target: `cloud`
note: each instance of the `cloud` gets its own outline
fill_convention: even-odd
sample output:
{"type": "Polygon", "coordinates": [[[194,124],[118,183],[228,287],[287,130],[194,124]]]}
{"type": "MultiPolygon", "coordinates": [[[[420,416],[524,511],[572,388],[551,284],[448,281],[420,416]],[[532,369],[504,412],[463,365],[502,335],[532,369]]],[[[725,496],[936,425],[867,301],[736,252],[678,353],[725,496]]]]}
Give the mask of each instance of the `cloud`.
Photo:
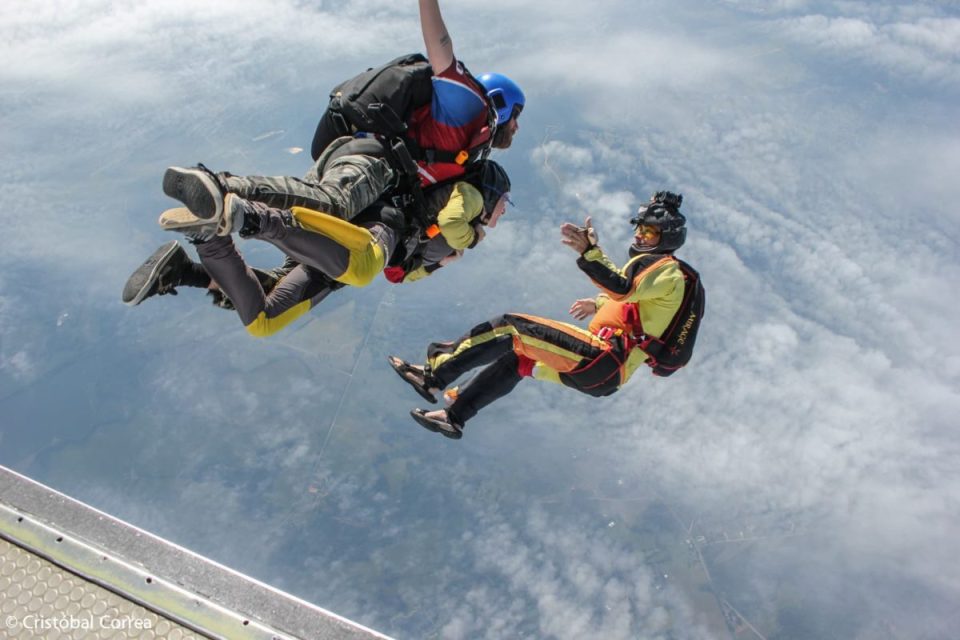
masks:
{"type": "MultiPolygon", "coordinates": [[[[397,636],[498,637],[517,631],[539,637],[701,637],[724,627],[717,592],[766,632],[796,617],[820,621],[849,616],[850,637],[878,637],[888,615],[913,637],[928,629],[918,612],[948,628],[960,585],[946,570],[957,553],[954,418],[959,408],[960,347],[953,341],[958,263],[957,20],[937,4],[790,1],[673,7],[654,2],[637,21],[633,3],[617,2],[538,4],[452,2],[443,6],[458,52],[473,69],[499,68],[522,82],[528,96],[516,149],[500,154],[514,177],[516,206],[466,259],[417,284],[342,291],[279,337],[249,340],[233,314],[211,309],[197,290],[123,309],[115,300],[126,274],[164,239],[151,222],[169,203],[156,188],[163,166],[201,159],[218,169],[301,174],[306,160],[285,150],[307,143],[328,88],[360,67],[421,46],[414,6],[383,2],[346,3],[61,3],[0,8],[0,52],[15,63],[0,69],[5,174],[0,324],[6,456],[107,509],[305,597],[397,636]],[[420,430],[405,414],[417,400],[381,363],[386,352],[419,358],[429,340],[450,338],[508,309],[565,320],[570,301],[593,293],[558,236],[557,225],[591,215],[611,256],[624,260],[632,210],[659,187],[683,191],[690,232],[681,255],[701,271],[707,288],[707,315],[692,365],[672,378],[656,379],[641,370],[619,394],[601,401],[529,380],[470,422],[464,441],[451,444],[420,430]],[[668,580],[658,555],[700,534],[716,592],[695,581],[668,580]],[[654,530],[657,503],[678,514],[666,532],[654,530]],[[911,589],[930,597],[913,607],[898,598],[911,589]],[[802,596],[783,590],[784,576],[801,592],[835,597],[802,596]],[[732,540],[743,530],[756,536],[750,544],[732,540]]],[[[240,247],[256,264],[278,260],[277,252],[251,240],[240,247]]]]}
{"type": "Polygon", "coordinates": [[[876,22],[869,18],[817,15],[807,15],[784,20],[780,26],[787,37],[843,59],[848,57],[868,67],[877,67],[910,83],[918,82],[938,84],[956,88],[960,79],[960,20],[955,17],[921,17],[908,21],[876,22]]]}
{"type": "Polygon", "coordinates": [[[31,361],[28,353],[22,350],[14,353],[8,357],[4,357],[0,364],[0,368],[17,379],[28,378],[32,377],[35,368],[31,361]]]}
{"type": "MultiPolygon", "coordinates": [[[[536,636],[553,638],[624,637],[669,638],[671,619],[689,616],[689,601],[657,580],[643,558],[605,539],[606,533],[585,522],[567,522],[535,508],[519,522],[477,503],[476,508],[483,510],[481,527],[463,536],[475,554],[471,559],[480,579],[451,608],[449,619],[441,629],[441,636],[450,638],[497,637],[523,629],[536,636]],[[530,612],[538,622],[530,628],[530,612]]],[[[714,638],[704,627],[694,624],[682,627],[683,638],[714,638]]]]}

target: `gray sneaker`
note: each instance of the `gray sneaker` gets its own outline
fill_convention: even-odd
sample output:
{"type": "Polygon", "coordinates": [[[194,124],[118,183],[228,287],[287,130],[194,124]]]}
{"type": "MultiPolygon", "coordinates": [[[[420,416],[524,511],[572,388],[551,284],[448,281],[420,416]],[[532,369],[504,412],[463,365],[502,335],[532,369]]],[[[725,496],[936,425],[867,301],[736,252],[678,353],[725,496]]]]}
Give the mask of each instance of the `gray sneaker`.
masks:
{"type": "Polygon", "coordinates": [[[195,168],[168,167],[163,178],[163,190],[165,194],[181,202],[195,215],[199,218],[207,220],[215,220],[219,218],[223,210],[224,192],[216,175],[201,164],[195,168]]]}
{"type": "Polygon", "coordinates": [[[222,209],[217,218],[211,219],[200,218],[186,207],[179,207],[166,210],[159,216],[158,223],[164,230],[179,231],[194,240],[206,241],[215,236],[227,236],[242,229],[245,221],[245,213],[250,206],[248,202],[235,194],[230,193],[224,198],[222,209]]]}
{"type": "Polygon", "coordinates": [[[249,203],[238,195],[229,192],[224,199],[223,212],[220,218],[217,226],[216,235],[222,236],[226,236],[232,233],[239,233],[244,225],[246,211],[249,207],[249,203]]]}
{"type": "Polygon", "coordinates": [[[137,305],[145,299],[154,295],[176,295],[175,284],[179,284],[182,271],[193,263],[181,245],[176,241],[171,241],[161,246],[139,267],[134,271],[125,284],[122,295],[122,301],[127,304],[133,306],[137,305]]]}
{"type": "Polygon", "coordinates": [[[217,235],[220,220],[208,220],[197,217],[185,207],[177,207],[163,212],[158,220],[158,224],[165,230],[179,231],[194,242],[203,242],[211,239],[217,235]]]}

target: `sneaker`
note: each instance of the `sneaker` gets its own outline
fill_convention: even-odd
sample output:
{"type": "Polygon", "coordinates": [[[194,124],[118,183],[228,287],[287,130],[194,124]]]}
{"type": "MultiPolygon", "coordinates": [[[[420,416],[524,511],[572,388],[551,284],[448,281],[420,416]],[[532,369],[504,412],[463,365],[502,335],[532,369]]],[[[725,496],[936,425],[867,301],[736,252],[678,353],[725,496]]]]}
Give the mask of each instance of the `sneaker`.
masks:
{"type": "Polygon", "coordinates": [[[213,238],[218,232],[220,220],[207,220],[198,217],[185,207],[177,207],[163,212],[158,219],[158,223],[163,230],[179,231],[195,242],[202,242],[213,238]]]}
{"type": "Polygon", "coordinates": [[[203,239],[210,239],[215,235],[226,236],[243,228],[245,217],[245,212],[248,206],[248,202],[235,194],[229,193],[223,201],[223,206],[217,218],[211,219],[204,219],[199,217],[186,207],[179,207],[166,210],[159,216],[158,223],[164,230],[179,231],[189,236],[199,236],[203,239]]]}
{"type": "Polygon", "coordinates": [[[247,201],[235,194],[230,193],[226,195],[223,204],[223,212],[217,227],[216,234],[222,236],[230,235],[231,233],[238,232],[243,228],[245,219],[245,211],[248,205],[247,201]]]}
{"type": "Polygon", "coordinates": [[[122,295],[122,301],[131,306],[137,305],[145,299],[154,295],[176,295],[178,291],[174,287],[174,283],[179,283],[181,274],[192,262],[183,248],[177,241],[171,241],[161,246],[139,267],[135,270],[125,284],[122,295]]]}
{"type": "Polygon", "coordinates": [[[195,215],[199,218],[207,220],[219,219],[224,207],[224,192],[217,177],[203,165],[193,168],[170,167],[166,171],[163,178],[163,190],[165,194],[181,202],[195,215]]]}

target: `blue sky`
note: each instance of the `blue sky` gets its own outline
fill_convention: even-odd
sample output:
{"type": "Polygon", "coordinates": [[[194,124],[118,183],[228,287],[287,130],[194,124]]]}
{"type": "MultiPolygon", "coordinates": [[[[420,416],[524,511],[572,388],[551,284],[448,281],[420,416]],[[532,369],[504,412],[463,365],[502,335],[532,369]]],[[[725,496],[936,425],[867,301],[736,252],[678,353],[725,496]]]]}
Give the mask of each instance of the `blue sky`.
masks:
{"type": "MultiPolygon", "coordinates": [[[[330,86],[359,70],[421,46],[415,2],[87,2],[0,7],[0,166],[5,177],[0,199],[0,463],[294,594],[396,637],[732,637],[719,612],[731,606],[765,637],[949,638],[960,632],[956,611],[960,483],[957,471],[960,352],[955,330],[960,186],[960,15],[954,2],[685,2],[445,2],[442,8],[459,57],[474,71],[498,70],[521,82],[529,98],[514,149],[497,155],[513,176],[515,207],[469,257],[421,283],[340,292],[289,331],[261,342],[248,337],[235,316],[212,308],[196,290],[126,309],[118,298],[128,272],[167,238],[154,223],[169,202],[159,188],[164,167],[198,162],[232,172],[300,175],[307,170],[309,140],[330,86]],[[406,415],[419,400],[384,365],[388,352],[416,360],[430,340],[453,338],[474,324],[508,310],[563,319],[571,300],[592,294],[556,227],[591,214],[609,254],[624,259],[632,209],[660,187],[683,192],[690,231],[681,255],[701,271],[709,294],[706,319],[692,366],[668,380],[641,375],[605,401],[530,382],[477,417],[456,444],[419,429],[406,415]]],[[[280,257],[263,243],[244,242],[241,249],[254,265],[270,265],[280,257]]]]}

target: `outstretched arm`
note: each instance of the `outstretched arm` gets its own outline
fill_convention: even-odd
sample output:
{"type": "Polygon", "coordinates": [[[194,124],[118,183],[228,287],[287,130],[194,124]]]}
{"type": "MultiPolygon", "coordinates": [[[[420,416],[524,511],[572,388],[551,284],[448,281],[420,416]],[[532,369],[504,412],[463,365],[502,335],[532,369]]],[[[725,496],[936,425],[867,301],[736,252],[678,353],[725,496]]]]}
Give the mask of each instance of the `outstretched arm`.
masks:
{"type": "Polygon", "coordinates": [[[449,68],[454,59],[454,55],[452,41],[448,33],[440,12],[438,0],[419,0],[419,6],[421,25],[428,58],[433,70],[434,74],[439,74],[449,68]]]}
{"type": "Polygon", "coordinates": [[[582,227],[572,223],[568,222],[561,225],[561,242],[580,254],[577,263],[580,269],[585,272],[598,287],[616,297],[624,296],[632,292],[632,280],[624,275],[606,256],[598,245],[598,237],[596,231],[593,227],[591,219],[588,215],[582,227]]]}

